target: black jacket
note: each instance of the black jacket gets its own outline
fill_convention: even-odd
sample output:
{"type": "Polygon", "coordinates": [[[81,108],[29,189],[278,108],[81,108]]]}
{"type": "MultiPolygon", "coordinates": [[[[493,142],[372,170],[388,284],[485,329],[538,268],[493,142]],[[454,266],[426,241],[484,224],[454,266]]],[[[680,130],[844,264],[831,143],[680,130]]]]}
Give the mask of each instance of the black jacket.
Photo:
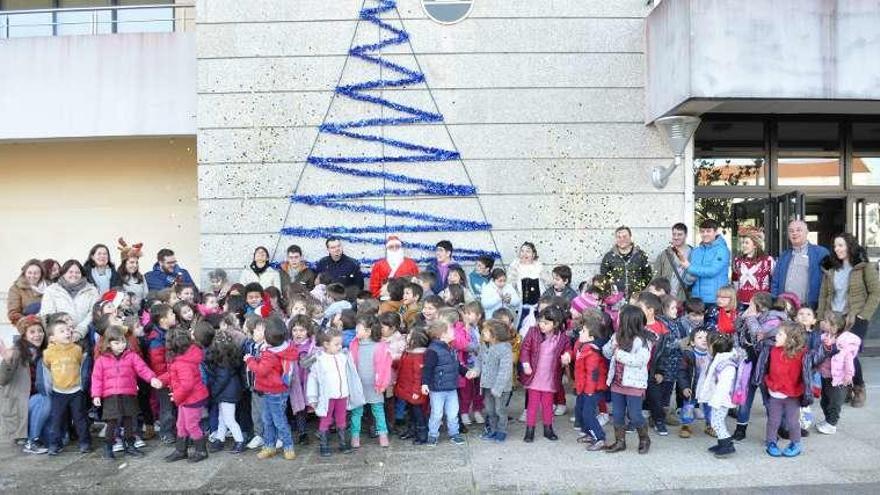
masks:
{"type": "Polygon", "coordinates": [[[216,403],[224,402],[231,403],[237,403],[242,395],[241,366],[236,368],[222,367],[206,366],[208,386],[210,392],[211,402],[216,403]]]}

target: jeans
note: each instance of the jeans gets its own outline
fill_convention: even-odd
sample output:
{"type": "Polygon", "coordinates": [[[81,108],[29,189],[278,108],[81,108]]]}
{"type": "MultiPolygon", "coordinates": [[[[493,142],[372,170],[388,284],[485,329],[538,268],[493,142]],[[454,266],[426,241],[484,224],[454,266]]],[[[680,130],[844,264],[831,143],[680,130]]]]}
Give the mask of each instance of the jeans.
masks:
{"type": "Polygon", "coordinates": [[[285,450],[293,449],[294,446],[291,429],[286,414],[286,408],[290,393],[284,392],[279,394],[264,394],[262,397],[263,401],[262,408],[262,420],[264,445],[270,448],[275,448],[276,437],[280,438],[285,450]]]}
{"type": "Polygon", "coordinates": [[[79,444],[82,446],[87,446],[91,444],[89,429],[85,406],[85,395],[83,391],[79,391],[74,393],[69,394],[53,392],[51,396],[50,427],[49,447],[61,448],[61,439],[64,429],[64,417],[69,413],[79,438],[79,444]]]}
{"type": "Polygon", "coordinates": [[[218,406],[218,416],[216,434],[216,439],[222,442],[225,440],[227,429],[232,433],[234,441],[239,443],[244,441],[243,433],[236,419],[236,403],[221,402],[218,406]]]}
{"type": "Polygon", "coordinates": [[[458,414],[459,408],[457,390],[450,390],[448,391],[431,391],[429,395],[431,410],[428,424],[430,437],[435,438],[439,437],[439,429],[444,413],[446,416],[447,427],[449,436],[451,437],[459,434],[459,425],[458,414]]]}
{"type": "MultiPolygon", "coordinates": [[[[748,388],[748,391],[745,403],[738,407],[737,418],[737,425],[746,425],[749,423],[751,410],[758,388],[757,386],[750,384],[748,388]]],[[[764,406],[767,407],[767,400],[768,396],[765,389],[762,386],[761,391],[764,406]]]]}
{"type": "Polygon", "coordinates": [[[545,427],[552,427],[554,418],[553,409],[555,392],[539,391],[531,389],[527,389],[528,403],[526,410],[527,413],[526,420],[527,427],[535,427],[537,422],[537,413],[539,407],[542,412],[542,422],[545,427]]]}
{"type": "Polygon", "coordinates": [[[48,423],[50,415],[51,405],[51,401],[49,396],[39,394],[35,394],[29,397],[28,410],[28,440],[33,441],[40,439],[47,443],[49,436],[49,432],[48,423]]]}
{"type": "Polygon", "coordinates": [[[402,420],[406,418],[407,410],[407,403],[403,400],[399,398],[395,398],[395,404],[394,408],[395,416],[395,420],[402,420]]]}
{"type": "Polygon", "coordinates": [[[605,441],[605,433],[597,418],[597,413],[599,400],[601,393],[593,394],[579,394],[576,401],[575,412],[577,420],[580,422],[581,428],[584,433],[591,435],[597,440],[605,441]]]}
{"type": "MultiPolygon", "coordinates": [[[[384,403],[369,404],[376,425],[376,429],[379,434],[388,434],[388,429],[385,416],[384,403]]],[[[359,437],[361,432],[362,419],[365,406],[361,406],[352,410],[351,419],[351,433],[352,437],[359,437]]]]}
{"type": "Polygon", "coordinates": [[[841,409],[845,399],[846,391],[846,386],[832,386],[832,379],[822,377],[822,392],[820,402],[821,408],[825,417],[825,421],[832,426],[836,426],[839,420],[841,409]]]}
{"type": "Polygon", "coordinates": [[[198,407],[178,406],[177,431],[177,437],[187,437],[193,440],[200,440],[204,435],[200,423],[204,407],[196,406],[198,407]]]}
{"type": "Polygon", "coordinates": [[[777,399],[771,396],[768,402],[766,433],[766,439],[768,443],[778,441],[778,430],[784,419],[786,424],[786,428],[789,433],[789,437],[792,442],[799,442],[801,438],[800,425],[800,404],[798,399],[794,398],[777,399]]]}
{"type": "Polygon", "coordinates": [[[611,400],[613,411],[613,423],[615,427],[625,427],[625,413],[629,420],[631,425],[637,429],[645,425],[645,419],[641,414],[643,399],[641,396],[624,395],[620,393],[611,392],[611,400]]]}
{"type": "Polygon", "coordinates": [[[511,391],[506,392],[502,392],[501,396],[496,398],[487,387],[482,389],[484,400],[487,429],[491,432],[507,433],[508,421],[507,404],[512,393],[511,391]]]}
{"type": "Polygon", "coordinates": [[[648,408],[655,423],[665,423],[665,414],[664,407],[668,405],[673,387],[673,382],[666,382],[656,383],[652,377],[649,382],[646,394],[648,408]]]}
{"type": "Polygon", "coordinates": [[[170,436],[173,438],[176,420],[175,418],[177,409],[172,402],[169,395],[169,389],[165,388],[156,391],[156,397],[159,403],[159,415],[160,429],[162,436],[170,436]]]}

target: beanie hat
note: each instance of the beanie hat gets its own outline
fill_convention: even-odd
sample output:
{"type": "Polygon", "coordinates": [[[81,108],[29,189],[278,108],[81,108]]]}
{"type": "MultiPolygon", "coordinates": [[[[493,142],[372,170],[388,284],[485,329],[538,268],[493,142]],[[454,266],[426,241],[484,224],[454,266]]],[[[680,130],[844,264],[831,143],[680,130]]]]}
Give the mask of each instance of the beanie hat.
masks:
{"type": "Polygon", "coordinates": [[[32,326],[38,326],[45,329],[42,321],[39,316],[35,315],[30,315],[20,318],[16,323],[16,327],[20,335],[24,336],[28,328],[32,326]]]}
{"type": "Polygon", "coordinates": [[[338,314],[342,312],[343,310],[352,309],[352,306],[350,302],[346,300],[341,300],[333,303],[329,305],[326,309],[324,313],[324,318],[330,320],[338,314]]]}
{"type": "Polygon", "coordinates": [[[778,297],[788,302],[793,306],[795,310],[799,310],[801,306],[801,301],[798,295],[791,292],[783,292],[778,297]]]}
{"type": "Polygon", "coordinates": [[[573,299],[572,298],[571,305],[571,309],[578,313],[583,313],[587,308],[588,304],[584,295],[579,295],[573,299]]]}

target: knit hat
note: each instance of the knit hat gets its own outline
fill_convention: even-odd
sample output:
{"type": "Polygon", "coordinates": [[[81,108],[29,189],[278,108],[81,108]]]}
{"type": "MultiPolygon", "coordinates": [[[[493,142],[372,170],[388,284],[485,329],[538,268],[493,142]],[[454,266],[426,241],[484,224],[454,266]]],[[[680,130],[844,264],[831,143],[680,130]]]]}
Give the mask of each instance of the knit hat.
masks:
{"type": "Polygon", "coordinates": [[[574,311],[578,313],[583,313],[587,308],[587,303],[586,299],[583,295],[579,295],[573,299],[572,299],[570,307],[574,311]]]}
{"type": "Polygon", "coordinates": [[[802,303],[798,295],[790,292],[783,292],[778,297],[788,302],[793,306],[795,310],[799,310],[802,303]]]}
{"type": "Polygon", "coordinates": [[[19,319],[15,325],[20,335],[24,336],[28,328],[32,326],[39,326],[44,329],[43,323],[39,316],[35,315],[29,315],[23,317],[19,319]]]}
{"type": "Polygon", "coordinates": [[[352,306],[350,302],[346,300],[341,300],[333,303],[329,305],[326,309],[324,313],[324,318],[330,320],[338,314],[347,309],[352,309],[352,306]]]}
{"type": "Polygon", "coordinates": [[[118,308],[122,303],[125,297],[125,293],[114,289],[110,289],[101,296],[101,302],[107,302],[111,303],[118,308]]]}
{"type": "Polygon", "coordinates": [[[130,258],[140,258],[142,254],[143,243],[139,243],[129,246],[121,236],[118,240],[118,248],[120,252],[120,258],[122,262],[130,258]]]}
{"type": "Polygon", "coordinates": [[[386,244],[385,242],[386,247],[391,244],[394,243],[400,244],[402,247],[402,242],[400,238],[396,235],[391,235],[387,237],[386,244]]]}

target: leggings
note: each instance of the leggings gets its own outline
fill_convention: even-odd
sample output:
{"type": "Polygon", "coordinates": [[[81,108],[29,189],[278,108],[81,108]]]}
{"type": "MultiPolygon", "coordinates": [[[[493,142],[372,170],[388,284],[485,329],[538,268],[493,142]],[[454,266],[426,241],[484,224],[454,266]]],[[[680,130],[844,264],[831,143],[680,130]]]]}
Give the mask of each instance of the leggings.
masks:
{"type": "Polygon", "coordinates": [[[319,427],[319,432],[326,433],[334,422],[337,429],[343,431],[346,426],[346,418],[348,397],[342,397],[344,398],[329,399],[328,403],[328,407],[326,415],[320,418],[319,427]]]}
{"type": "Polygon", "coordinates": [[[528,427],[535,427],[537,422],[537,417],[538,407],[542,412],[542,421],[545,427],[552,427],[554,418],[553,409],[553,403],[555,392],[541,391],[531,389],[527,389],[527,394],[529,402],[526,409],[527,415],[527,419],[526,423],[528,427]]]}
{"type": "Polygon", "coordinates": [[[711,416],[710,421],[711,426],[715,432],[718,440],[723,440],[731,436],[726,425],[726,419],[728,412],[728,408],[712,408],[710,416],[711,416]]]}
{"type": "Polygon", "coordinates": [[[177,436],[180,438],[188,437],[194,440],[200,440],[203,436],[203,432],[200,425],[201,418],[204,408],[200,407],[178,406],[177,431],[177,436]]]}
{"type": "MultiPolygon", "coordinates": [[[[372,414],[376,425],[376,429],[379,434],[387,434],[388,430],[385,416],[384,403],[374,403],[369,405],[372,414]]],[[[366,406],[362,406],[352,410],[351,419],[351,431],[352,437],[359,437],[361,432],[362,418],[366,406]]]]}
{"type": "Polygon", "coordinates": [[[799,442],[801,438],[800,425],[799,421],[800,417],[799,403],[798,399],[789,397],[784,399],[775,398],[771,396],[768,401],[766,432],[766,441],[774,443],[778,441],[778,430],[784,419],[788,431],[790,440],[794,443],[799,442]]]}
{"type": "Polygon", "coordinates": [[[459,406],[459,414],[468,414],[472,411],[477,412],[484,410],[484,401],[480,392],[479,379],[469,379],[464,381],[464,385],[458,388],[459,406]]]}
{"type": "Polygon", "coordinates": [[[236,403],[220,402],[218,408],[218,423],[216,433],[217,440],[223,442],[226,436],[227,428],[232,434],[235,442],[240,443],[244,441],[242,431],[236,419],[236,403]]]}

